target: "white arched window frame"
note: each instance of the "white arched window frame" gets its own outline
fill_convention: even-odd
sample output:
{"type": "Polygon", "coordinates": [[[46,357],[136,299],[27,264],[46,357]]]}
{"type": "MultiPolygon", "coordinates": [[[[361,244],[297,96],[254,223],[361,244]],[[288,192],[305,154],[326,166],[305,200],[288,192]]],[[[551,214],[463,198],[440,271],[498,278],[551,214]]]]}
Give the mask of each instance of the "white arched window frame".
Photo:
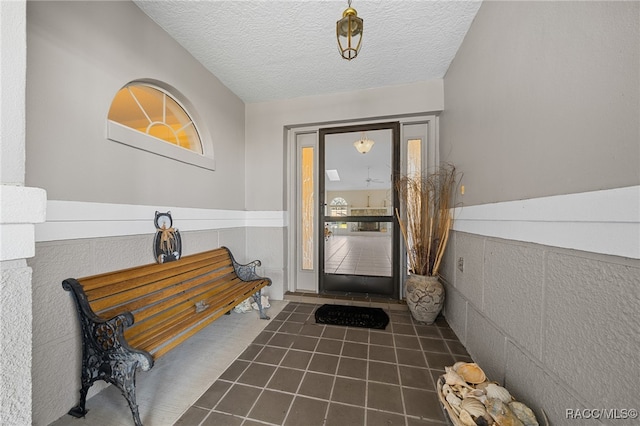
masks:
{"type": "Polygon", "coordinates": [[[329,206],[330,210],[330,216],[337,216],[341,217],[348,216],[348,203],[344,198],[340,197],[335,197],[331,202],[329,206]]]}
{"type": "MultiPolygon", "coordinates": [[[[336,197],[331,200],[329,207],[329,216],[344,217],[348,216],[348,202],[344,198],[340,197],[336,197]]],[[[331,225],[333,233],[337,231],[335,230],[341,229],[346,230],[348,226],[347,222],[336,222],[331,225]]]]}
{"type": "MultiPolygon", "coordinates": [[[[132,81],[121,89],[138,86],[148,87],[161,92],[179,106],[189,118],[189,124],[193,125],[199,140],[195,150],[189,149],[167,141],[108,118],[107,123],[107,138],[112,141],[177,161],[210,170],[215,170],[215,161],[211,145],[207,144],[202,127],[198,125],[197,115],[186,98],[181,95],[174,89],[164,84],[157,82],[132,81]]],[[[146,128],[151,129],[157,125],[167,125],[164,121],[164,111],[159,118],[152,118],[142,105],[136,101],[137,106],[148,122],[146,128]]],[[[163,112],[167,102],[163,96],[163,112]]]]}

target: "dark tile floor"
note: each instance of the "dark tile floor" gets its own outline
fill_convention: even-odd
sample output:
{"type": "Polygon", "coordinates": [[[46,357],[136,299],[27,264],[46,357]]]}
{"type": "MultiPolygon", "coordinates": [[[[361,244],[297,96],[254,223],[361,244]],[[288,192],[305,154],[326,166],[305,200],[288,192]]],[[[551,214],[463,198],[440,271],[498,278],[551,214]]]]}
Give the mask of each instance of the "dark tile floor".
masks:
{"type": "Polygon", "coordinates": [[[435,379],[443,373],[444,366],[471,359],[443,318],[439,318],[433,326],[422,325],[413,321],[408,311],[389,310],[390,323],[385,330],[316,325],[313,313],[319,305],[291,302],[283,310],[180,419],[176,425],[283,425],[300,426],[403,425],[410,426],[447,424],[435,391],[435,379]]]}

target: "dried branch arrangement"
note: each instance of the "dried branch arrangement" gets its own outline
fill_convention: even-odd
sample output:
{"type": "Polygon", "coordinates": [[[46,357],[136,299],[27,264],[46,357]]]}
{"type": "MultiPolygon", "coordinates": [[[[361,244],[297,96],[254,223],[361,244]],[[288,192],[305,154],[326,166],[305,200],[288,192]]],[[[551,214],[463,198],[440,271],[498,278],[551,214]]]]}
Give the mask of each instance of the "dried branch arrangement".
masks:
{"type": "Polygon", "coordinates": [[[455,167],[449,163],[439,166],[437,170],[424,176],[416,175],[403,176],[396,181],[396,185],[403,210],[403,215],[396,207],[396,213],[406,247],[409,265],[413,273],[419,275],[433,276],[437,275],[448,240],[450,230],[453,220],[450,209],[454,206],[457,184],[457,175],[455,167]]]}

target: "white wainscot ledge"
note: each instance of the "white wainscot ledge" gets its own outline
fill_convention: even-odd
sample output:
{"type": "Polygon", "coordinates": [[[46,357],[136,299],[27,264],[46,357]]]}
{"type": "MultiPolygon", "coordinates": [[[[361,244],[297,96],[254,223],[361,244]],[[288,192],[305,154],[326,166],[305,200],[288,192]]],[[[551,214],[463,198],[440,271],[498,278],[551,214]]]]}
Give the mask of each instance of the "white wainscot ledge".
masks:
{"type": "Polygon", "coordinates": [[[454,214],[455,219],[453,230],[481,235],[617,256],[640,259],[640,185],[622,188],[498,203],[456,208],[454,214]]]}
{"type": "Polygon", "coordinates": [[[283,211],[246,211],[246,226],[251,227],[284,227],[288,225],[287,217],[283,211]]]}
{"type": "Polygon", "coordinates": [[[0,185],[0,261],[4,261],[29,258],[35,256],[35,237],[34,224],[44,222],[46,214],[46,193],[43,189],[9,185],[0,185]]]}
{"type": "Polygon", "coordinates": [[[36,226],[36,242],[91,238],[112,237],[155,233],[154,219],[156,211],[164,212],[171,211],[174,227],[181,232],[248,227],[286,227],[286,217],[283,211],[254,211],[207,209],[164,206],[154,206],[49,200],[47,206],[47,221],[36,226]]]}

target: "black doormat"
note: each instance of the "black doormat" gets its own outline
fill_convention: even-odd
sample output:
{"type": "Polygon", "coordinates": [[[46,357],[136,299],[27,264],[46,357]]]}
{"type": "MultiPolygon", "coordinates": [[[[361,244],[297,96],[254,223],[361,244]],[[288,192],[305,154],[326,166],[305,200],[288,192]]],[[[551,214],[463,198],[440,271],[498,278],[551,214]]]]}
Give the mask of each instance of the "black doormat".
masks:
{"type": "Polygon", "coordinates": [[[316,323],[332,325],[336,325],[380,329],[385,329],[389,322],[389,318],[382,308],[373,308],[365,307],[325,304],[316,310],[315,315],[316,323]]]}

